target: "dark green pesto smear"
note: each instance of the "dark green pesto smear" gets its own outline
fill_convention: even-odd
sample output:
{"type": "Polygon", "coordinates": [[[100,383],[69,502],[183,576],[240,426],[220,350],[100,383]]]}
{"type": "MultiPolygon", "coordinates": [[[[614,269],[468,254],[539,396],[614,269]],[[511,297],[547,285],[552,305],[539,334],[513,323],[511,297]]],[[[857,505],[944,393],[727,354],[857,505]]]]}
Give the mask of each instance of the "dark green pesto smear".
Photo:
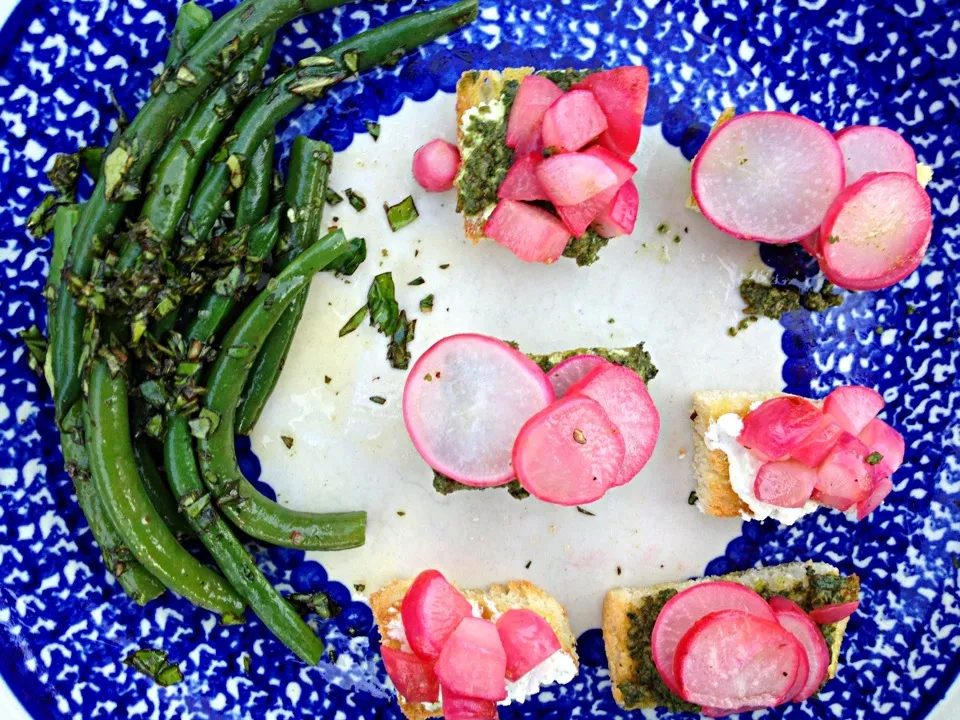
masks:
{"type": "Polygon", "coordinates": [[[749,316],[761,316],[778,320],[786,313],[805,309],[815,312],[822,312],[832,307],[839,307],[843,302],[843,297],[835,292],[832,284],[825,281],[819,290],[802,292],[798,287],[788,284],[766,284],[748,278],[741,283],[740,294],[747,306],[743,312],[749,316]]]}
{"type": "Polygon", "coordinates": [[[573,238],[568,244],[563,253],[564,257],[570,258],[575,260],[578,266],[582,267],[591,265],[597,261],[599,252],[608,244],[609,239],[601,237],[592,229],[588,229],[584,235],[579,238],[573,238]]]}
{"type": "MultiPolygon", "coordinates": [[[[652,657],[651,642],[653,627],[662,608],[678,591],[670,589],[643,599],[628,612],[628,650],[636,669],[633,681],[619,683],[627,709],[651,705],[665,708],[673,712],[699,712],[699,707],[686,702],[674,695],[661,678],[652,657]]],[[[794,583],[787,587],[775,587],[762,583],[752,588],[767,600],[775,596],[787,597],[808,612],[825,605],[855,601],[859,596],[859,578],[855,575],[846,577],[821,574],[808,567],[807,571],[808,583],[794,583]]],[[[828,646],[832,647],[836,625],[821,625],[820,629],[828,646]]]]}

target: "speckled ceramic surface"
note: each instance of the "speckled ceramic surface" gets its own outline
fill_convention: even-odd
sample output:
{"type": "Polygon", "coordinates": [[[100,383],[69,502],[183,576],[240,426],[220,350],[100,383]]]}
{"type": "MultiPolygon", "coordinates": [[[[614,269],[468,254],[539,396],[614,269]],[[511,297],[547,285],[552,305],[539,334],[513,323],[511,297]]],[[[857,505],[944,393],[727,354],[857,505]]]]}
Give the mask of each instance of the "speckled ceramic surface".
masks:
{"type": "MultiPolygon", "coordinates": [[[[288,590],[325,589],[348,610],[320,631],[331,651],[315,670],[295,660],[255,618],[243,627],[219,627],[215,618],[168,593],[142,611],[107,576],[63,469],[49,393],[28,367],[17,332],[45,319],[41,291],[51,247],[25,234],[23,219],[43,195],[43,171],[54,154],[107,141],[116,119],[106,89],[131,113],[167,50],[163,39],[176,13],[176,0],[23,0],[9,13],[0,48],[0,577],[0,671],[8,691],[0,695],[0,718],[399,718],[379,664],[376,633],[363,596],[384,580],[435,565],[465,586],[527,576],[555,594],[570,610],[584,665],[577,681],[500,713],[512,718],[627,717],[612,701],[598,627],[600,598],[609,586],[657,582],[802,558],[823,559],[862,577],[862,606],[851,622],[840,675],[818,698],[764,717],[925,719],[946,694],[960,670],[960,383],[960,273],[957,127],[960,120],[960,12],[955,3],[709,2],[617,0],[481,2],[482,17],[472,28],[332,94],[279,129],[285,148],[301,132],[330,141],[337,150],[333,186],[364,188],[370,209],[333,211],[349,234],[367,236],[371,257],[349,285],[318,278],[286,372],[252,439],[238,440],[247,476],[284,502],[308,509],[366,508],[371,516],[366,548],[325,556],[250,546],[268,577],[288,590]],[[362,301],[371,276],[392,269],[402,306],[412,308],[426,291],[436,293],[435,313],[419,316],[414,355],[452,331],[480,331],[516,340],[532,351],[645,341],[662,373],[650,386],[665,419],[656,456],[635,482],[591,507],[597,517],[486,493],[439,498],[404,433],[398,405],[404,374],[388,369],[382,339],[365,330],[338,341],[336,331],[362,301]],[[937,174],[931,186],[936,230],[923,266],[896,289],[848,296],[844,305],[821,316],[799,313],[759,324],[732,340],[725,331],[739,316],[738,279],[752,270],[810,279],[816,268],[798,248],[759,248],[724,237],[683,208],[687,166],[716,114],[724,105],[797,111],[835,128],[855,123],[880,123],[901,131],[937,174]],[[648,64],[653,82],[638,163],[642,211],[635,236],[614,241],[592,268],[524,266],[492,243],[473,248],[464,241],[449,195],[424,197],[407,173],[412,150],[433,136],[454,136],[452,88],[464,68],[517,65],[592,67],[648,64]],[[859,526],[825,510],[792,527],[703,518],[685,503],[690,489],[689,393],[705,387],[778,388],[816,397],[849,382],[877,386],[888,402],[884,417],[905,434],[908,452],[890,501],[859,526]],[[165,648],[186,674],[186,682],[164,690],[120,663],[131,649],[165,648]],[[415,192],[422,219],[392,236],[378,207],[415,192]],[[364,119],[383,123],[378,144],[365,134],[364,119]],[[291,451],[278,440],[281,434],[297,438],[291,451]],[[404,286],[420,274],[426,286],[404,286]]],[[[402,13],[444,3],[411,0],[386,4],[359,2],[293,23],[278,38],[273,67],[402,13]]],[[[234,2],[208,2],[216,15],[234,2]]]]}

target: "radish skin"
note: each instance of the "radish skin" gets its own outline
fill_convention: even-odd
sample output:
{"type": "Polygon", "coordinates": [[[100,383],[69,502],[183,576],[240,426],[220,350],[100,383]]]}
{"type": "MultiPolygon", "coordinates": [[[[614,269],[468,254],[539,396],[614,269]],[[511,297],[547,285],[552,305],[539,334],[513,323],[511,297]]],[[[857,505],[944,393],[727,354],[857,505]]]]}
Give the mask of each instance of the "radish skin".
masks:
{"type": "Polygon", "coordinates": [[[458,148],[454,145],[441,139],[435,139],[418,149],[414,155],[413,164],[413,175],[417,182],[426,190],[430,192],[442,192],[452,189],[457,174],[460,166],[460,154],[458,148]]]}
{"type": "Polygon", "coordinates": [[[877,126],[851,126],[841,130],[834,134],[843,154],[846,173],[846,184],[850,185],[856,182],[869,172],[899,172],[917,175],[917,159],[914,149],[900,134],[893,130],[877,126]]]}

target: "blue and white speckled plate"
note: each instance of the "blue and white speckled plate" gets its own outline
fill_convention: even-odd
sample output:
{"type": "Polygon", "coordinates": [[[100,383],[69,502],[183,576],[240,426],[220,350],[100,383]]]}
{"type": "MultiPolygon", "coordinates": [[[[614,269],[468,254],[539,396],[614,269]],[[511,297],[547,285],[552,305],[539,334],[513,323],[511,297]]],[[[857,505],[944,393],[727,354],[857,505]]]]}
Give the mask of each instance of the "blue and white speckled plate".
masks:
{"type": "MultiPolygon", "coordinates": [[[[584,664],[579,680],[500,713],[503,718],[627,717],[612,703],[599,630],[599,598],[612,584],[641,584],[803,558],[823,559],[862,576],[864,602],[851,623],[839,677],[816,699],[766,717],[926,719],[947,694],[960,670],[960,342],[960,199],[956,182],[960,174],[960,7],[948,0],[873,4],[823,1],[483,0],[481,20],[470,29],[337,92],[279,129],[285,147],[298,132],[326,139],[338,149],[334,186],[363,183],[373,208],[415,191],[406,168],[412,150],[431,136],[454,134],[452,91],[460,73],[470,67],[647,65],[653,86],[638,163],[643,210],[635,237],[614,242],[588,270],[523,267],[491,245],[472,248],[464,242],[448,196],[418,197],[422,219],[394,237],[377,211],[340,213],[346,230],[369,238],[371,259],[352,284],[316,292],[283,378],[253,438],[240,444],[246,474],[282,500],[307,507],[362,506],[371,511],[368,547],[332,557],[253,547],[266,575],[286,589],[327,591],[348,610],[321,631],[332,651],[316,670],[295,661],[258,621],[227,628],[169,593],[144,611],[131,603],[105,571],[63,469],[49,394],[29,368],[17,332],[45,318],[41,293],[51,246],[28,238],[23,219],[43,195],[44,169],[56,153],[106,141],[115,124],[108,88],[129,111],[142,101],[179,3],[170,0],[0,0],[0,18],[7,16],[0,56],[0,521],[0,718],[398,718],[376,656],[378,643],[362,589],[428,565],[438,565],[466,586],[529,575],[569,606],[584,664]],[[514,338],[534,350],[593,343],[626,344],[644,338],[662,370],[652,389],[666,421],[657,456],[639,479],[596,507],[597,519],[501,497],[436,497],[403,432],[396,400],[403,377],[386,369],[379,340],[355,334],[336,345],[332,334],[356,306],[379,263],[402,278],[424,275],[437,297],[437,312],[420,322],[415,353],[449,332],[473,330],[514,338]],[[687,166],[719,110],[725,105],[797,111],[833,127],[874,122],[902,131],[937,175],[931,185],[936,231],[923,267],[897,288],[848,296],[844,306],[822,315],[792,314],[730,340],[723,331],[737,319],[736,280],[757,269],[809,280],[816,270],[796,248],[762,248],[724,238],[682,208],[687,166]],[[706,519],[687,507],[689,430],[683,422],[691,390],[707,387],[777,387],[815,397],[847,382],[874,385],[886,396],[886,418],[903,431],[909,448],[891,500],[861,525],[824,511],[791,528],[706,519]],[[132,648],[161,646],[185,670],[186,682],[163,690],[120,663],[132,648]],[[680,244],[656,235],[660,223],[687,227],[680,244]],[[384,123],[379,144],[365,134],[364,119],[384,123]],[[296,453],[278,443],[279,433],[297,435],[296,453]],[[364,400],[374,393],[389,398],[381,409],[364,400]]],[[[273,62],[291,62],[340,38],[436,1],[411,0],[387,4],[357,3],[291,24],[279,36],[273,62]]],[[[947,700],[940,717],[960,717],[960,706],[947,700]]],[[[207,2],[217,15],[234,0],[207,2]]]]}

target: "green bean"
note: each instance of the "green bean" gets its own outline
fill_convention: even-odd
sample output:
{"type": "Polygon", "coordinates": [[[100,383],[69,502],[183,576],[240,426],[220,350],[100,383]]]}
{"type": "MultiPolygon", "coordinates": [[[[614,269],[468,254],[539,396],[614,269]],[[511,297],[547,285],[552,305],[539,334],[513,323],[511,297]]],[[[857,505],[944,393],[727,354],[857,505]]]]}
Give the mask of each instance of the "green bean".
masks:
{"type": "Polygon", "coordinates": [[[236,615],[242,612],[244,603],[222,577],[200,563],[180,546],[173,535],[160,519],[143,487],[135,460],[131,441],[127,399],[129,387],[121,374],[112,377],[106,361],[98,358],[91,368],[85,418],[90,465],[95,486],[109,516],[136,559],[167,587],[200,606],[219,613],[236,615]]]}
{"type": "Polygon", "coordinates": [[[273,138],[268,137],[260,145],[255,152],[246,181],[238,194],[235,216],[235,227],[252,226],[260,222],[267,213],[270,205],[270,194],[273,178],[273,170],[275,143],[273,138]]]}
{"type": "Polygon", "coordinates": [[[269,284],[245,310],[228,332],[207,381],[206,408],[217,420],[215,428],[199,440],[199,456],[204,479],[222,510],[234,525],[247,534],[276,545],[300,549],[332,550],[356,547],[363,544],[365,537],[366,513],[316,514],[290,510],[264,497],[246,480],[238,466],[234,445],[235,413],[246,379],[260,348],[281,315],[311,281],[312,276],[342,253],[345,243],[343,232],[338,230],[319,241],[295,260],[269,284]]]}
{"type": "Polygon", "coordinates": [[[170,492],[165,479],[158,468],[145,438],[136,438],[133,443],[134,456],[145,492],[165,525],[167,526],[177,539],[184,539],[189,537],[193,534],[190,526],[181,515],[177,504],[170,492]]]}
{"type": "Polygon", "coordinates": [[[243,545],[217,512],[198,470],[191,435],[186,418],[171,412],[164,444],[165,464],[171,486],[178,499],[184,514],[229,581],[266,626],[289,648],[310,665],[317,665],[324,651],[324,645],[289,603],[267,580],[243,545]]]}
{"type": "Polygon", "coordinates": [[[165,66],[171,66],[180,62],[190,49],[202,36],[212,22],[212,13],[207,9],[193,2],[187,2],[182,5],[176,19],[175,25],[170,37],[170,45],[165,62],[165,66]]]}
{"type": "Polygon", "coordinates": [[[63,268],[72,238],[74,229],[79,218],[80,210],[77,205],[66,205],[58,208],[54,217],[54,239],[46,287],[53,290],[59,285],[63,268]]]}

